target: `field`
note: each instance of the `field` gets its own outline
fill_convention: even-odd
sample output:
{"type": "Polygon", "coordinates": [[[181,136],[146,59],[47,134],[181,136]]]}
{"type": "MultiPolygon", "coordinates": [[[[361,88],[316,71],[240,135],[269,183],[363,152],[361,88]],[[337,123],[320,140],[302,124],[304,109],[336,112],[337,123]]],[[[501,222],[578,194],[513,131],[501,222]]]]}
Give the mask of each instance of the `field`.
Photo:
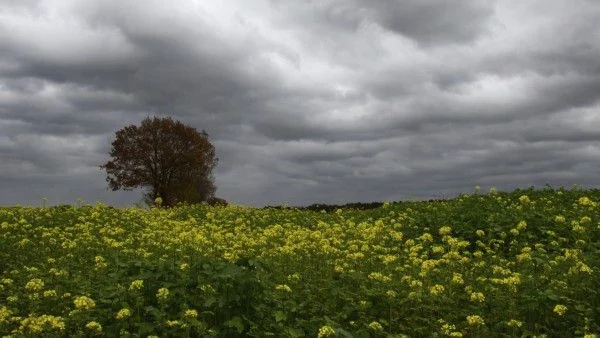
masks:
{"type": "Polygon", "coordinates": [[[205,337],[267,336],[284,337],[593,337],[600,332],[600,190],[546,190],[518,190],[510,193],[466,194],[449,201],[386,203],[378,209],[360,211],[347,209],[327,213],[289,209],[256,209],[239,206],[215,207],[200,205],[165,209],[115,208],[104,206],[0,207],[0,336],[205,337]]]}

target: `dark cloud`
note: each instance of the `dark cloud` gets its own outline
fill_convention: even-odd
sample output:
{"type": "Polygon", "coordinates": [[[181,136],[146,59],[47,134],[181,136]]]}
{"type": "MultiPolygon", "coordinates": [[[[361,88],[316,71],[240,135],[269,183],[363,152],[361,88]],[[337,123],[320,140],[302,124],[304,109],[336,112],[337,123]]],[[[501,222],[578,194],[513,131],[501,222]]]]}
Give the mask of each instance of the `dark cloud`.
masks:
{"type": "Polygon", "coordinates": [[[240,204],[301,204],[452,197],[477,185],[507,189],[530,186],[583,184],[598,185],[596,167],[599,156],[600,54],[600,3],[585,0],[571,6],[561,1],[532,1],[507,4],[499,1],[463,1],[451,4],[444,1],[286,1],[266,0],[205,3],[186,0],[177,6],[154,0],[140,3],[111,0],[97,2],[2,1],[0,21],[0,204],[37,204],[45,196],[53,203],[74,203],[77,197],[125,206],[140,201],[142,192],[109,192],[99,165],[105,162],[114,132],[128,124],[137,124],[148,115],[171,116],[209,133],[220,161],[215,173],[218,195],[240,204]]]}

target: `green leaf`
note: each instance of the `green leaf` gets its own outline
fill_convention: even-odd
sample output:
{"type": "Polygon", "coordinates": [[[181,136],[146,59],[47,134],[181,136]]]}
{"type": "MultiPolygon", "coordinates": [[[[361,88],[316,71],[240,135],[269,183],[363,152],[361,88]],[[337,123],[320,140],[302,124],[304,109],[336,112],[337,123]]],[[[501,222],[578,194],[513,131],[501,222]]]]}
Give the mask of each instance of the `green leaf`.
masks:
{"type": "Polygon", "coordinates": [[[275,317],[276,322],[280,322],[287,319],[287,315],[284,312],[280,311],[276,311],[274,315],[275,317]]]}
{"type": "Polygon", "coordinates": [[[245,327],[241,318],[237,316],[234,317],[226,322],[225,321],[225,326],[231,328],[236,328],[239,334],[240,333],[241,334],[244,330],[245,327]]]}

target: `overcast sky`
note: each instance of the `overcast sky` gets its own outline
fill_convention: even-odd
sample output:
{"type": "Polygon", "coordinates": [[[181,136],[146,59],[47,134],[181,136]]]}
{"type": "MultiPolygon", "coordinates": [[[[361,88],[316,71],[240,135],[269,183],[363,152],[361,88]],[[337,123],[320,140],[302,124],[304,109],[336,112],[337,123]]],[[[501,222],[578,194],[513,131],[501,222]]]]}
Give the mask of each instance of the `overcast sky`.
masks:
{"type": "Polygon", "coordinates": [[[43,196],[52,204],[100,201],[121,207],[141,201],[143,191],[115,192],[108,190],[104,174],[98,166],[107,161],[110,144],[117,130],[151,115],[170,116],[208,133],[220,161],[214,172],[218,195],[233,203],[256,206],[288,204],[293,205],[442,198],[473,192],[475,185],[509,191],[516,188],[581,185],[594,189],[600,184],[600,0],[455,1],[435,0],[295,0],[161,1],[0,0],[0,205],[40,205],[43,196]]]}

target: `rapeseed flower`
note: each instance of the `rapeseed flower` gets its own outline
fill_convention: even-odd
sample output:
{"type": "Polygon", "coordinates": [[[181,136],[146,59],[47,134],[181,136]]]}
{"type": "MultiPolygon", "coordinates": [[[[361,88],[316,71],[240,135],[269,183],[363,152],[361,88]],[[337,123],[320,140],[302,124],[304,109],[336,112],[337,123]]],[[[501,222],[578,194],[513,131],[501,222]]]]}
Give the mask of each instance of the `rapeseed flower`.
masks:
{"type": "Polygon", "coordinates": [[[470,296],[470,300],[473,302],[484,302],[485,300],[485,296],[483,293],[479,292],[472,292],[470,296]]]}
{"type": "Polygon", "coordinates": [[[507,326],[511,327],[515,327],[519,328],[522,327],[523,324],[524,323],[515,319],[512,319],[507,322],[507,326]]]}
{"type": "Polygon", "coordinates": [[[12,315],[12,312],[5,306],[1,306],[0,309],[0,324],[5,323],[6,323],[8,318],[12,315]]]}
{"type": "Polygon", "coordinates": [[[284,291],[290,293],[292,292],[291,288],[288,285],[284,284],[279,284],[275,286],[275,289],[280,291],[284,291]]]}
{"type": "Polygon", "coordinates": [[[56,290],[47,290],[43,292],[43,296],[47,298],[50,298],[57,297],[57,293],[56,290]]]}
{"type": "Polygon", "coordinates": [[[334,329],[330,326],[322,326],[319,330],[317,337],[320,338],[325,338],[332,337],[336,334],[335,333],[334,329]]]}
{"type": "Polygon", "coordinates": [[[131,316],[131,312],[130,309],[126,308],[122,308],[124,309],[119,310],[116,316],[116,319],[122,320],[130,317],[131,316]]]}
{"type": "Polygon", "coordinates": [[[20,321],[20,326],[19,330],[23,332],[38,334],[45,332],[48,330],[57,330],[61,331],[65,330],[66,326],[63,318],[61,317],[49,315],[34,316],[30,315],[29,317],[25,318],[20,321]]]}
{"type": "Polygon", "coordinates": [[[433,241],[433,237],[432,235],[428,233],[423,233],[419,238],[421,241],[426,242],[431,242],[433,241]]]}
{"type": "Polygon", "coordinates": [[[559,304],[554,307],[553,312],[554,312],[560,316],[563,316],[567,311],[567,307],[565,305],[559,304]]]}
{"type": "Polygon", "coordinates": [[[457,327],[453,324],[446,323],[443,319],[441,319],[437,321],[442,324],[442,325],[440,329],[443,335],[450,335],[456,328],[457,327]]]}
{"type": "Polygon", "coordinates": [[[467,323],[471,326],[476,326],[485,325],[485,323],[482,317],[478,315],[471,315],[466,317],[467,319],[467,323]]]}
{"type": "Polygon", "coordinates": [[[379,322],[375,321],[373,321],[368,325],[372,330],[379,331],[383,331],[383,327],[379,322]]]}
{"type": "Polygon", "coordinates": [[[183,316],[185,317],[183,318],[189,318],[191,319],[196,318],[198,317],[198,313],[197,310],[193,309],[189,309],[185,311],[183,316]]]}
{"type": "Polygon", "coordinates": [[[76,309],[81,310],[88,310],[94,308],[96,304],[95,303],[92,299],[86,296],[81,296],[76,298],[73,302],[74,304],[76,309]]]}
{"type": "Polygon", "coordinates": [[[156,296],[159,301],[163,301],[163,302],[167,300],[169,296],[169,290],[166,288],[159,288],[157,292],[156,296]]]}
{"type": "Polygon", "coordinates": [[[382,282],[390,282],[391,280],[391,278],[390,277],[378,272],[373,272],[369,274],[368,277],[370,279],[376,280],[382,282]]]}
{"type": "Polygon", "coordinates": [[[41,279],[37,278],[33,279],[32,279],[25,285],[25,289],[28,291],[33,292],[41,291],[43,288],[45,284],[44,283],[41,279]]]}
{"type": "Polygon", "coordinates": [[[453,272],[452,283],[455,284],[460,285],[464,284],[464,282],[462,274],[453,272]]]}
{"type": "Polygon", "coordinates": [[[440,294],[444,292],[445,289],[443,285],[437,284],[436,284],[429,288],[429,290],[430,294],[435,296],[440,294]]]}
{"type": "Polygon", "coordinates": [[[135,280],[133,281],[132,281],[129,287],[130,292],[131,291],[135,291],[140,290],[143,288],[143,280],[135,280]]]}
{"type": "Polygon", "coordinates": [[[165,323],[167,327],[173,327],[180,326],[180,321],[176,320],[167,320],[165,323]]]}
{"type": "Polygon", "coordinates": [[[86,324],[86,328],[94,332],[95,333],[101,333],[102,331],[102,325],[95,321],[91,321],[86,324]]]}
{"type": "Polygon", "coordinates": [[[441,236],[449,235],[452,231],[451,227],[447,226],[442,226],[438,231],[441,236]]]}
{"type": "Polygon", "coordinates": [[[593,206],[594,204],[594,202],[589,199],[590,198],[584,196],[578,199],[578,204],[584,206],[593,206]]]}

